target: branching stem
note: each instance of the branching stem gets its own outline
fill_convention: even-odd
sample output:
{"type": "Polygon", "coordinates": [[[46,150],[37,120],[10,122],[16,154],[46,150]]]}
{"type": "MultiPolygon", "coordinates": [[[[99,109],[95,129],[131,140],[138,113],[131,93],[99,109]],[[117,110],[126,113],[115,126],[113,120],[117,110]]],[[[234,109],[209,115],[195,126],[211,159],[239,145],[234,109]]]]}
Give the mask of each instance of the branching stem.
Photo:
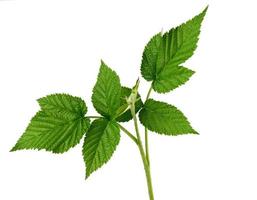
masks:
{"type": "MultiPolygon", "coordinates": [[[[120,124],[118,124],[118,125],[122,131],[136,143],[139,149],[142,161],[143,161],[144,169],[145,171],[148,188],[149,199],[152,200],[154,200],[154,196],[152,184],[150,166],[149,156],[148,143],[148,135],[146,127],[145,130],[145,152],[144,150],[138,126],[138,122],[135,110],[135,104],[133,103],[130,108],[134,123],[136,134],[136,138],[133,134],[120,124]]],[[[98,119],[102,117],[100,116],[86,116],[86,117],[94,119],[98,119]]],[[[153,87],[151,87],[148,92],[146,100],[149,98],[152,88],[153,87]]]]}
{"type": "Polygon", "coordinates": [[[151,177],[151,173],[149,165],[147,161],[145,153],[143,147],[139,131],[138,126],[137,119],[135,111],[135,104],[132,104],[131,107],[131,111],[133,118],[135,129],[137,137],[138,145],[137,145],[139,149],[140,153],[143,163],[145,171],[147,181],[148,189],[149,198],[150,200],[154,200],[154,195],[153,190],[151,177]]]}
{"type": "Polygon", "coordinates": [[[85,116],[88,118],[96,119],[103,118],[101,116],[85,116]]]}
{"type": "Polygon", "coordinates": [[[118,124],[121,130],[128,136],[138,145],[138,141],[136,137],[132,134],[124,127],[120,124],[118,124]]]}

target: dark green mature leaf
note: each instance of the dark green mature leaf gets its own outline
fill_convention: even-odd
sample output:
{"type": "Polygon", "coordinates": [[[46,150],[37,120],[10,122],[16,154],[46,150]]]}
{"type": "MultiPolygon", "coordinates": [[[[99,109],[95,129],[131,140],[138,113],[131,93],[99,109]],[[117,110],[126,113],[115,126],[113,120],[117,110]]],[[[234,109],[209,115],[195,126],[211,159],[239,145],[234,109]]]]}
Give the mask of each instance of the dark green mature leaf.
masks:
{"type": "Polygon", "coordinates": [[[86,165],[86,177],[89,177],[91,173],[95,171],[108,161],[111,157],[115,150],[120,140],[120,135],[119,133],[120,131],[117,123],[113,121],[108,121],[107,119],[101,118],[102,119],[97,119],[93,121],[86,135],[83,147],[83,155],[86,165]]]}
{"type": "MultiPolygon", "coordinates": [[[[126,122],[132,119],[132,115],[130,109],[126,109],[128,106],[125,98],[129,96],[131,93],[131,89],[126,87],[122,87],[121,94],[120,108],[124,110],[125,108],[126,111],[115,119],[119,122],[126,122]]],[[[137,101],[135,105],[135,109],[136,113],[142,108],[143,104],[142,100],[141,99],[139,93],[138,96],[139,100],[137,101]]]]}
{"type": "Polygon", "coordinates": [[[140,121],[146,128],[150,130],[161,134],[170,135],[177,135],[193,133],[191,134],[197,134],[197,133],[191,126],[187,119],[183,114],[181,111],[180,111],[175,107],[166,103],[153,100],[154,99],[150,99],[148,100],[147,100],[142,110],[140,111],[139,116],[140,121]]]}
{"type": "Polygon", "coordinates": [[[65,152],[79,143],[84,134],[87,130],[90,124],[89,119],[82,117],[76,119],[67,117],[67,115],[63,116],[57,113],[53,114],[47,113],[43,111],[39,111],[32,119],[29,125],[24,133],[18,141],[11,151],[26,149],[37,149],[39,150],[44,149],[51,152],[56,153],[61,153],[65,152]]]}
{"type": "Polygon", "coordinates": [[[65,117],[69,119],[73,119],[77,118],[81,116],[83,117],[86,113],[87,112],[87,108],[85,103],[81,98],[72,96],[67,94],[54,94],[38,99],[38,102],[41,108],[41,109],[47,113],[53,114],[57,114],[57,113],[62,115],[62,117],[65,117]]]}
{"type": "Polygon", "coordinates": [[[157,92],[162,93],[167,92],[185,83],[190,77],[193,73],[186,72],[186,79],[185,76],[185,70],[178,70],[179,65],[183,63],[192,56],[196,48],[199,37],[201,24],[207,11],[207,7],[203,12],[196,16],[192,19],[181,25],[168,31],[162,36],[158,34],[152,38],[145,48],[143,55],[141,67],[141,71],[142,75],[145,79],[149,81],[153,81],[153,85],[156,85],[152,88],[157,92]],[[184,76],[184,78],[178,78],[178,76],[184,76]],[[178,82],[176,85],[170,83],[178,82]],[[169,69],[171,68],[177,68],[177,69],[169,69]],[[174,72],[175,74],[170,73],[174,72]]]}
{"type": "Polygon", "coordinates": [[[118,75],[112,70],[102,61],[101,64],[100,71],[98,75],[98,78],[93,90],[92,101],[94,106],[98,113],[108,118],[112,118],[115,117],[116,112],[120,105],[120,101],[121,89],[120,81],[118,75]]]}

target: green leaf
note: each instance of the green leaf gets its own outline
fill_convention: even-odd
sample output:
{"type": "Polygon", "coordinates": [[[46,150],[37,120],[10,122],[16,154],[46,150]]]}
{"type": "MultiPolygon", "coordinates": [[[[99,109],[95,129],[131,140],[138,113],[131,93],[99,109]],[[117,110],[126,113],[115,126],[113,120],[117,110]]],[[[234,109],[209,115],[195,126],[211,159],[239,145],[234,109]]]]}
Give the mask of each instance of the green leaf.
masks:
{"type": "Polygon", "coordinates": [[[199,38],[201,24],[207,11],[207,7],[203,12],[196,16],[192,19],[175,28],[172,29],[164,34],[163,37],[162,43],[160,47],[160,52],[158,56],[157,65],[157,74],[164,68],[165,68],[167,64],[172,64],[172,66],[181,64],[183,63],[189,58],[193,55],[195,49],[196,49],[199,38]]]}
{"type": "Polygon", "coordinates": [[[54,113],[42,111],[39,111],[32,119],[29,125],[24,133],[18,141],[11,151],[14,151],[24,149],[37,149],[39,150],[44,149],[51,152],[56,153],[62,153],[68,151],[72,147],[79,143],[84,134],[87,130],[90,124],[89,119],[82,117],[75,118],[71,115],[62,115],[62,113],[54,113]]]}
{"type": "MultiPolygon", "coordinates": [[[[119,111],[123,111],[126,110],[125,112],[117,117],[116,120],[120,122],[126,122],[132,119],[132,115],[130,109],[126,109],[128,108],[128,106],[127,102],[125,98],[129,96],[131,93],[131,91],[132,89],[126,87],[122,87],[121,94],[120,107],[119,111]]],[[[135,105],[135,109],[136,113],[142,108],[143,104],[143,103],[139,94],[138,95],[139,100],[137,101],[135,105]]]]}
{"type": "Polygon", "coordinates": [[[102,61],[101,64],[100,71],[98,75],[98,78],[93,90],[92,101],[94,106],[97,111],[97,112],[106,117],[111,119],[115,116],[116,112],[120,105],[120,101],[121,89],[120,81],[118,75],[112,70],[102,61]]]}
{"type": "Polygon", "coordinates": [[[120,140],[120,131],[117,123],[113,121],[108,121],[107,119],[101,118],[102,119],[97,119],[93,121],[86,135],[83,147],[83,155],[86,165],[86,177],[89,177],[91,173],[95,171],[108,161],[111,157],[115,150],[120,140]]]}
{"type": "Polygon", "coordinates": [[[183,84],[189,79],[192,74],[188,71],[186,72],[184,68],[181,71],[178,66],[183,63],[192,56],[197,46],[197,43],[199,39],[201,24],[207,11],[207,7],[203,12],[196,16],[192,19],[181,25],[163,34],[165,35],[158,34],[152,38],[145,48],[143,55],[141,67],[141,72],[143,77],[148,81],[153,81],[153,89],[157,92],[162,93],[167,92],[183,84]],[[177,84],[171,84],[171,82],[177,82],[177,84]],[[178,76],[185,76],[179,79],[178,76]]]}
{"type": "Polygon", "coordinates": [[[171,67],[168,67],[164,68],[157,78],[152,84],[154,90],[160,93],[165,93],[178,87],[188,81],[189,79],[195,72],[187,68],[180,66],[175,66],[171,67]]]}
{"type": "Polygon", "coordinates": [[[141,67],[141,73],[144,78],[148,81],[150,81],[155,80],[156,76],[156,67],[158,55],[160,50],[160,46],[162,41],[162,35],[163,34],[159,33],[152,38],[146,46],[143,53],[141,67]]]}
{"type": "Polygon", "coordinates": [[[84,117],[87,111],[87,108],[85,103],[81,98],[72,96],[67,94],[52,94],[37,100],[42,110],[37,113],[32,119],[29,125],[24,133],[13,148],[12,151],[24,149],[37,149],[39,150],[44,149],[56,153],[62,153],[68,150],[78,144],[81,139],[88,128],[90,124],[90,120],[84,117]]]}
{"type": "Polygon", "coordinates": [[[140,111],[139,116],[140,121],[146,128],[150,130],[161,134],[170,135],[177,135],[193,133],[191,134],[197,134],[197,133],[191,126],[187,119],[183,114],[181,111],[180,111],[175,107],[166,103],[153,100],[154,99],[150,99],[148,100],[147,100],[142,110],[140,111]]]}
{"type": "Polygon", "coordinates": [[[73,119],[77,118],[81,116],[82,117],[86,114],[87,110],[86,104],[85,103],[81,98],[72,96],[67,94],[54,94],[38,99],[38,102],[42,110],[46,112],[54,115],[57,114],[62,115],[62,117],[66,117],[68,119],[73,119]]]}

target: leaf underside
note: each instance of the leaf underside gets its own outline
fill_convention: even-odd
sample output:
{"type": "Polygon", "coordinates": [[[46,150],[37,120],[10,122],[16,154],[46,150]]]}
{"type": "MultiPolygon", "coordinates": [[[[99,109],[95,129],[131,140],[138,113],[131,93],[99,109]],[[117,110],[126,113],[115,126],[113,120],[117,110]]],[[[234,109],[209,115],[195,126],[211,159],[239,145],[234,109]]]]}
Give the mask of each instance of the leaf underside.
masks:
{"type": "Polygon", "coordinates": [[[152,100],[154,99],[148,99],[145,104],[143,108],[140,112],[139,115],[140,122],[148,129],[155,132],[162,134],[169,135],[174,135],[189,134],[189,133],[193,134],[197,134],[197,133],[191,126],[187,119],[183,114],[183,113],[173,106],[163,102],[152,100]]]}

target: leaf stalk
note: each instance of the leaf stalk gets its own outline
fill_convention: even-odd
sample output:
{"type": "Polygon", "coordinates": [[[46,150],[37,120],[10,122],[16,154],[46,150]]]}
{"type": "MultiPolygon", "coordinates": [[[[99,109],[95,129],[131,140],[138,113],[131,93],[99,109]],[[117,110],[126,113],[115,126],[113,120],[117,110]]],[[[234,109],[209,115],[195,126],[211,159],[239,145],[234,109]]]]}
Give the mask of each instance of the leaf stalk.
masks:
{"type": "Polygon", "coordinates": [[[118,124],[121,130],[129,137],[138,145],[138,141],[136,137],[132,134],[124,127],[120,124],[118,124]]]}
{"type": "MultiPolygon", "coordinates": [[[[149,150],[148,135],[148,130],[145,126],[145,144],[146,158],[149,166],[150,168],[150,161],[149,150]]],[[[152,83],[147,94],[147,96],[145,102],[149,99],[152,89],[152,83]]]]}

